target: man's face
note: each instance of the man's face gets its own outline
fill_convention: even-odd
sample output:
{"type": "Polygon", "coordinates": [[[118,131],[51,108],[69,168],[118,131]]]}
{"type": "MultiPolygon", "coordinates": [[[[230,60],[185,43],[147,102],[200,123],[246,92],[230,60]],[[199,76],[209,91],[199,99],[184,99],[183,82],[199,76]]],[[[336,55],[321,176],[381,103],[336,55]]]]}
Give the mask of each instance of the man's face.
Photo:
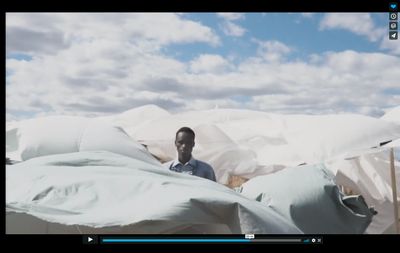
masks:
{"type": "Polygon", "coordinates": [[[193,148],[195,144],[194,141],[193,137],[191,134],[184,132],[179,132],[176,137],[175,144],[176,145],[179,159],[180,160],[188,161],[190,159],[193,148]]]}

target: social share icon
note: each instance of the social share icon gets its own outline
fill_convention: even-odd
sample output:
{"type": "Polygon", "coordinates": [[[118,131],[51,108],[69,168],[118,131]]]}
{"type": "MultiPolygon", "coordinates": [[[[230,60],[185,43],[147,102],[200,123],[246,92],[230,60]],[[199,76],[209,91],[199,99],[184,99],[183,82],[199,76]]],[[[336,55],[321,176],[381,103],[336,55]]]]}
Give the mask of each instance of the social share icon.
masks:
{"type": "Polygon", "coordinates": [[[392,40],[397,40],[398,38],[398,32],[397,31],[395,32],[389,32],[389,39],[392,40]]]}
{"type": "Polygon", "coordinates": [[[399,15],[395,12],[391,12],[389,15],[390,20],[397,20],[398,16],[399,15]]]}
{"type": "Polygon", "coordinates": [[[396,22],[390,22],[389,24],[390,30],[397,30],[398,26],[398,23],[396,22]]]}

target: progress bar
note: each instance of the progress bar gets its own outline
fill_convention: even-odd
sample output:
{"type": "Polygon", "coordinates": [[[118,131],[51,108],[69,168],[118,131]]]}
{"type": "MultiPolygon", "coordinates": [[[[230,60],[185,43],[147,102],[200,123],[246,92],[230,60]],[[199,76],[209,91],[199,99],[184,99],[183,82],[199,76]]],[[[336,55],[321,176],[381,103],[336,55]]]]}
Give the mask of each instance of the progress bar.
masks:
{"type": "Polygon", "coordinates": [[[304,241],[301,239],[281,239],[275,238],[277,239],[252,239],[253,242],[293,242],[300,243],[304,241]]]}
{"type": "Polygon", "coordinates": [[[195,242],[208,243],[212,242],[215,243],[219,243],[224,242],[229,243],[236,242],[247,243],[252,241],[249,239],[129,239],[109,238],[103,238],[102,241],[104,243],[156,243],[162,243],[166,242],[171,243],[180,243],[184,242],[191,243],[195,242]]]}
{"type": "Polygon", "coordinates": [[[204,239],[198,238],[173,238],[167,239],[165,238],[161,239],[129,238],[102,238],[101,243],[134,243],[312,243],[321,243],[321,241],[317,242],[314,238],[312,241],[310,239],[292,238],[261,238],[257,239],[223,238],[215,238],[211,239],[211,238],[207,239],[203,238],[204,239]]]}

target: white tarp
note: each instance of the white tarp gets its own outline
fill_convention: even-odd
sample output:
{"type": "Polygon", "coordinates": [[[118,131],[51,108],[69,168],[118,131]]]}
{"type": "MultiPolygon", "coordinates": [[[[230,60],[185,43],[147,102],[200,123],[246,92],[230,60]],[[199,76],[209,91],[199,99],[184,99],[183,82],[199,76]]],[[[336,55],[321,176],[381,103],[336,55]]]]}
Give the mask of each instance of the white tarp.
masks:
{"type": "Polygon", "coordinates": [[[136,233],[171,233],[191,226],[202,225],[204,230],[211,234],[215,225],[222,224],[229,228],[229,233],[278,234],[299,234],[300,230],[270,208],[256,201],[247,198],[231,189],[207,179],[169,171],[159,165],[155,165],[136,159],[104,151],[83,152],[39,157],[13,165],[6,166],[6,202],[7,212],[25,213],[49,222],[67,225],[78,225],[90,227],[94,229],[112,227],[122,227],[120,231],[136,233]]]}
{"type": "Polygon", "coordinates": [[[278,172],[262,176],[258,176],[246,182],[240,187],[240,191],[243,195],[256,200],[270,207],[289,220],[299,228],[306,234],[359,234],[364,233],[366,229],[371,222],[375,212],[367,205],[362,196],[356,195],[347,196],[340,192],[339,187],[335,184],[333,174],[322,164],[315,165],[303,165],[285,169],[278,172]]]}
{"type": "MultiPolygon", "coordinates": [[[[392,108],[393,109],[387,111],[381,118],[382,119],[386,121],[392,122],[396,123],[400,125],[400,106],[399,106],[392,108]]],[[[398,140],[391,143],[391,144],[395,149],[396,152],[395,153],[396,159],[400,161],[400,139],[398,139],[398,140]]]]}
{"type": "Polygon", "coordinates": [[[99,117],[95,118],[117,126],[123,127],[122,128],[127,131],[133,131],[137,128],[142,124],[148,121],[171,115],[169,112],[157,106],[153,105],[148,105],[134,108],[119,114],[107,116],[99,117]]]}
{"type": "MultiPolygon", "coordinates": [[[[354,194],[361,194],[364,198],[367,204],[374,207],[378,214],[373,217],[373,220],[366,232],[372,234],[379,234],[385,232],[393,233],[395,230],[386,231],[391,227],[394,222],[393,205],[392,186],[390,174],[390,169],[389,150],[379,150],[374,153],[368,153],[348,159],[344,159],[332,161],[326,163],[327,167],[336,175],[335,180],[337,183],[352,190],[354,194]]],[[[395,160],[395,167],[397,182],[397,200],[400,204],[400,191],[399,187],[400,171],[400,162],[395,160]]]]}
{"type": "Polygon", "coordinates": [[[381,118],[387,121],[391,121],[393,122],[400,123],[400,106],[397,106],[387,111],[381,118]]]}
{"type": "MultiPolygon", "coordinates": [[[[369,205],[374,205],[379,212],[367,232],[372,233],[382,233],[393,221],[391,192],[389,194],[390,184],[382,173],[389,174],[389,158],[388,154],[374,155],[381,144],[391,140],[385,147],[395,147],[398,152],[400,144],[400,128],[396,115],[398,108],[390,111],[380,119],[365,116],[348,114],[315,116],[307,115],[280,115],[254,111],[233,109],[219,109],[171,114],[155,106],[143,106],[115,116],[102,118],[102,122],[107,121],[113,125],[122,126],[129,135],[139,142],[146,145],[150,153],[165,161],[175,158],[176,153],[174,143],[175,133],[182,126],[192,127],[196,133],[196,145],[193,152],[195,157],[211,164],[215,170],[218,182],[226,183],[230,175],[235,175],[252,178],[304,163],[310,164],[323,163],[336,174],[338,184],[342,184],[363,195],[369,205]]],[[[65,125],[61,119],[59,123],[49,128],[40,128],[41,138],[38,138],[35,131],[24,130],[25,121],[7,124],[6,141],[7,157],[18,157],[28,147],[39,150],[35,143],[44,139],[49,142],[41,142],[45,146],[50,145],[46,152],[37,152],[31,157],[54,153],[55,147],[60,147],[59,154],[65,143],[80,143],[80,127],[65,130],[65,125]]],[[[87,140],[93,150],[106,150],[133,157],[122,144],[127,142],[129,147],[136,147],[141,145],[131,143],[121,129],[106,127],[107,131],[103,130],[100,123],[92,123],[89,133],[93,133],[87,140]],[[115,138],[110,136],[120,136],[115,138]]],[[[72,147],[69,152],[80,151],[72,147]]],[[[150,162],[156,161],[148,156],[150,162]]],[[[400,189],[399,181],[396,189],[400,189]]]]}
{"type": "Polygon", "coordinates": [[[183,126],[192,127],[197,134],[196,139],[196,145],[193,151],[194,156],[209,161],[216,170],[217,180],[222,183],[226,183],[229,174],[235,172],[236,175],[244,176],[249,178],[271,172],[289,166],[293,166],[304,163],[317,163],[336,158],[343,158],[355,151],[368,149],[379,145],[380,143],[400,138],[400,126],[394,123],[366,116],[345,114],[346,115],[323,115],[319,116],[301,115],[278,115],[234,109],[216,109],[205,111],[197,111],[175,114],[148,121],[134,131],[126,131],[136,140],[147,145],[149,150],[164,160],[170,160],[175,158],[174,140],[176,131],[183,126]],[[216,151],[222,158],[229,149],[230,157],[238,157],[237,161],[223,164],[223,159],[214,159],[216,151]]]}
{"type": "Polygon", "coordinates": [[[80,117],[59,116],[46,117],[22,121],[10,128],[6,133],[6,156],[14,160],[27,160],[35,157],[55,154],[59,154],[92,150],[103,150],[141,159],[153,164],[160,164],[154,157],[150,155],[144,147],[129,137],[123,129],[96,119],[92,119],[80,117]]]}

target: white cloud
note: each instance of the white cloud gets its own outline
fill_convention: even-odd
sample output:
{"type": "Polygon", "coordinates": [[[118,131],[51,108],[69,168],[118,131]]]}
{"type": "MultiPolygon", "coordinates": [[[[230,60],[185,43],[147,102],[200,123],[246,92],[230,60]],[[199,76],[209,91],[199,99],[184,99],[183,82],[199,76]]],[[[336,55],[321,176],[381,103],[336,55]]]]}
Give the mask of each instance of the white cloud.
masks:
{"type": "Polygon", "coordinates": [[[242,27],[229,21],[228,21],[221,23],[221,28],[224,33],[229,36],[239,37],[243,36],[246,31],[247,30],[242,27]]]}
{"type": "Polygon", "coordinates": [[[215,99],[211,100],[201,99],[194,99],[183,108],[183,110],[208,110],[217,108],[221,109],[222,108],[243,108],[243,104],[242,104],[231,99],[215,99]]]}
{"type": "Polygon", "coordinates": [[[259,56],[270,62],[278,62],[284,59],[284,56],[288,54],[293,51],[293,49],[281,42],[277,41],[262,41],[254,39],[253,38],[253,42],[257,43],[258,47],[257,51],[258,55],[259,56]]]}
{"type": "Polygon", "coordinates": [[[77,43],[88,42],[109,41],[124,41],[128,43],[155,50],[162,46],[174,43],[183,43],[202,42],[215,46],[220,44],[220,39],[212,29],[199,23],[186,19],[182,16],[169,13],[55,13],[47,14],[37,13],[8,13],[6,16],[7,31],[6,42],[7,50],[19,51],[36,54],[48,51],[48,47],[52,47],[57,46],[57,49],[62,49],[77,43]],[[22,44],[24,41],[29,41],[29,43],[22,44]]]}
{"type": "Polygon", "coordinates": [[[33,101],[39,101],[50,106],[52,110],[56,110],[60,112],[81,110],[84,114],[85,110],[92,114],[97,107],[98,113],[107,112],[105,106],[116,112],[131,108],[136,105],[131,99],[124,103],[135,94],[141,94],[140,101],[151,103],[160,98],[144,96],[141,92],[146,90],[145,80],[151,77],[155,78],[159,77],[180,75],[186,71],[186,66],[182,63],[173,59],[154,53],[143,54],[137,47],[116,43],[98,43],[83,43],[62,52],[54,56],[48,56],[40,58],[35,58],[29,62],[10,59],[6,62],[7,68],[13,69],[14,74],[8,77],[10,83],[7,87],[7,109],[12,110],[38,111],[44,107],[37,103],[32,104],[33,101]],[[101,97],[107,98],[107,105],[97,106],[98,102],[89,100],[95,95],[99,93],[101,97]],[[93,106],[82,106],[86,104],[93,104],[93,106]]]}
{"type": "Polygon", "coordinates": [[[400,58],[380,53],[360,53],[353,51],[345,51],[343,52],[322,54],[317,64],[301,62],[288,62],[284,64],[272,66],[268,64],[261,63],[240,67],[255,76],[259,75],[263,72],[265,76],[272,76],[277,86],[284,87],[287,92],[282,94],[262,94],[253,97],[255,106],[264,110],[291,113],[331,113],[350,112],[366,114],[377,116],[383,112],[381,108],[395,105],[400,103],[399,96],[390,93],[390,89],[398,87],[399,72],[395,70],[400,62],[400,58]]]}
{"type": "Polygon", "coordinates": [[[347,30],[354,33],[358,35],[366,36],[370,41],[375,42],[379,40],[385,33],[385,29],[383,28],[376,27],[370,14],[366,13],[329,13],[325,14],[320,23],[320,30],[337,29],[342,29],[347,30]]]}
{"type": "Polygon", "coordinates": [[[370,73],[374,74],[386,72],[387,69],[390,69],[393,64],[398,64],[399,58],[397,57],[384,54],[380,53],[361,53],[349,50],[345,51],[339,52],[330,52],[325,54],[326,65],[332,68],[341,73],[357,73],[365,69],[375,70],[370,73]]]}
{"type": "Polygon", "coordinates": [[[245,18],[245,15],[240,13],[216,13],[217,17],[221,18],[224,20],[220,25],[221,30],[223,31],[225,35],[237,37],[240,37],[244,35],[246,31],[246,29],[245,29],[239,25],[234,23],[233,21],[235,21],[240,20],[245,18]]]}
{"type": "Polygon", "coordinates": [[[190,62],[190,68],[192,72],[197,73],[206,72],[210,72],[215,73],[222,72],[229,68],[230,66],[229,62],[221,56],[217,55],[203,54],[198,57],[190,62]]]}
{"type": "Polygon", "coordinates": [[[367,37],[370,41],[374,42],[378,42],[381,49],[387,50],[391,53],[396,55],[400,55],[400,43],[396,40],[389,40],[389,35],[386,27],[378,27],[374,22],[370,14],[362,13],[351,14],[349,13],[343,13],[337,14],[333,13],[329,13],[324,16],[320,23],[320,30],[333,29],[344,29],[354,33],[360,35],[367,37]]]}
{"type": "Polygon", "coordinates": [[[164,44],[173,43],[179,43],[202,42],[209,43],[213,45],[219,45],[219,38],[210,28],[202,25],[202,24],[189,20],[185,20],[173,14],[165,13],[155,13],[153,14],[140,14],[137,19],[128,20],[125,24],[125,29],[132,29],[131,35],[138,34],[143,34],[146,39],[155,39],[160,41],[164,44]]]}
{"type": "Polygon", "coordinates": [[[6,64],[7,73],[6,97],[7,119],[13,119],[30,115],[66,114],[89,116],[121,112],[144,104],[152,103],[172,111],[191,109],[209,109],[215,106],[258,109],[280,113],[321,113],[354,112],[376,115],[384,108],[400,104],[398,88],[400,57],[382,53],[363,53],[351,51],[316,53],[309,55],[306,61],[292,60],[287,56],[295,49],[279,41],[252,40],[258,47],[255,54],[243,60],[235,59],[235,65],[217,53],[201,54],[190,61],[178,60],[163,54],[161,48],[173,43],[203,42],[210,46],[214,45],[218,37],[210,28],[184,19],[185,15],[162,15],[156,20],[141,15],[117,14],[88,16],[50,15],[27,14],[27,18],[19,13],[11,21],[12,27],[21,27],[42,33],[51,32],[62,35],[61,46],[51,51],[43,50],[50,41],[42,40],[49,37],[37,37],[38,42],[34,48],[21,48],[34,55],[31,61],[7,59],[6,64]],[[177,30],[187,30],[186,25],[195,30],[185,34],[177,30]],[[47,17],[56,24],[46,24],[47,17]],[[163,24],[171,19],[170,27],[163,24]]]}
{"type": "Polygon", "coordinates": [[[389,38],[389,34],[385,34],[382,39],[381,42],[380,46],[382,49],[386,49],[390,51],[392,53],[398,55],[400,55],[400,44],[399,40],[390,40],[389,38]]]}
{"type": "MultiPolygon", "coordinates": [[[[43,114],[44,108],[49,108],[48,113],[57,112],[63,114],[88,115],[98,115],[123,111],[142,104],[153,103],[173,111],[189,109],[208,109],[218,107],[248,108],[280,113],[328,113],[351,112],[368,114],[379,116],[382,108],[400,104],[399,96],[392,95],[389,90],[397,87],[400,74],[397,69],[400,63],[399,57],[378,53],[361,53],[353,51],[331,52],[312,56],[318,59],[312,62],[288,61],[279,63],[266,61],[260,57],[241,62],[237,68],[232,68],[227,60],[218,55],[202,55],[192,61],[187,68],[178,61],[155,55],[142,56],[139,60],[127,60],[122,63],[117,61],[118,57],[112,61],[94,64],[93,68],[74,67],[73,61],[57,62],[57,57],[33,60],[29,62],[10,60],[6,63],[17,71],[11,78],[12,85],[7,86],[6,93],[7,110],[16,111],[29,111],[43,114]],[[119,77],[105,74],[106,65],[119,66],[127,65],[127,75],[119,77]],[[65,76],[85,76],[84,70],[92,79],[64,80],[65,76]],[[234,96],[244,96],[250,98],[246,103],[234,100],[234,96]]],[[[289,50],[277,41],[266,46],[269,50],[289,52],[289,50]]],[[[128,59],[135,59],[134,55],[128,55],[128,59]]],[[[70,58],[64,53],[63,59],[70,58]]]]}
{"type": "MultiPolygon", "coordinates": [[[[13,59],[8,59],[6,63],[7,72],[12,74],[7,75],[7,110],[37,113],[44,110],[53,111],[64,113],[80,111],[84,115],[88,113],[92,114],[129,109],[140,104],[129,98],[134,94],[142,94],[147,88],[144,82],[150,78],[172,77],[182,75],[186,70],[185,64],[161,54],[159,48],[168,44],[177,43],[204,42],[213,46],[219,43],[219,38],[210,28],[189,20],[184,19],[172,14],[67,14],[30,14],[7,14],[7,43],[14,46],[7,46],[10,52],[23,52],[33,55],[32,61],[20,61],[13,59]],[[46,40],[46,36],[36,36],[37,47],[29,47],[29,43],[23,45],[19,48],[15,46],[15,39],[22,39],[30,43],[30,37],[17,37],[30,33],[17,34],[13,37],[8,34],[15,32],[11,28],[23,28],[30,31],[38,31],[43,34],[58,33],[68,45],[51,51],[45,50],[55,42],[46,40]],[[94,93],[105,99],[93,100],[94,93]],[[52,26],[53,21],[58,25],[52,26]]],[[[177,106],[173,101],[165,101],[160,95],[154,97],[142,96],[137,101],[152,103],[158,101],[159,105],[177,106]]]]}
{"type": "Polygon", "coordinates": [[[217,13],[216,15],[219,17],[230,21],[244,19],[245,17],[245,15],[241,13],[229,13],[225,12],[227,13],[217,13]]]}

